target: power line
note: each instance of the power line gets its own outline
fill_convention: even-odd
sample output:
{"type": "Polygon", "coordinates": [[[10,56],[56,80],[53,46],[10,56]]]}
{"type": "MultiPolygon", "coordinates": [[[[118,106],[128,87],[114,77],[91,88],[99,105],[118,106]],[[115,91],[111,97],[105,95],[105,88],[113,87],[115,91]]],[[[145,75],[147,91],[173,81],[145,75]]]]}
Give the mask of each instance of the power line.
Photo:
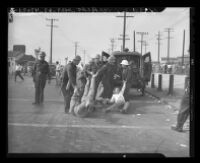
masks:
{"type": "Polygon", "coordinates": [[[126,12],[124,12],[124,16],[117,16],[115,17],[120,17],[124,18],[124,22],[123,31],[123,50],[122,48],[123,52],[125,48],[125,42],[126,38],[125,40],[126,30],[126,18],[133,17],[135,16],[126,16],[126,12]]]}
{"type": "Polygon", "coordinates": [[[160,43],[161,37],[160,30],[156,36],[158,37],[156,38],[158,41],[158,63],[160,63],[160,43]]]}
{"type": "Polygon", "coordinates": [[[142,51],[143,41],[144,43],[143,37],[144,35],[148,35],[148,32],[138,32],[136,33],[141,35],[141,40],[138,41],[141,42],[141,54],[142,56],[142,51]]]}
{"type": "Polygon", "coordinates": [[[145,46],[145,54],[147,51],[147,46],[148,46],[150,45],[146,42],[148,41],[143,41],[143,45],[145,46]]]}
{"type": "Polygon", "coordinates": [[[75,57],[77,54],[78,42],[77,41],[73,44],[75,44],[75,57]]]}
{"type": "Polygon", "coordinates": [[[168,33],[167,41],[168,39],[167,52],[167,63],[169,63],[170,53],[170,39],[172,39],[172,37],[170,37],[170,32],[172,32],[172,28],[166,28],[166,32],[168,33]]]}

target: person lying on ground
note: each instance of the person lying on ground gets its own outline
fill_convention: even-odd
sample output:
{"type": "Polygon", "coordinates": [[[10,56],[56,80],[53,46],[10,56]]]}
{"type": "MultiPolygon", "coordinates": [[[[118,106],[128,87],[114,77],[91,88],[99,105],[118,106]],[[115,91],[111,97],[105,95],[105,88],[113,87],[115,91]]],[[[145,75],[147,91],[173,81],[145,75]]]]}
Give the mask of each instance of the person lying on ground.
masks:
{"type": "Polygon", "coordinates": [[[103,102],[105,105],[107,101],[108,104],[112,104],[112,105],[105,109],[105,112],[113,111],[115,110],[119,111],[123,113],[126,113],[129,106],[129,102],[128,101],[126,102],[123,95],[126,87],[126,81],[123,81],[123,85],[121,89],[118,87],[115,88],[113,92],[113,94],[111,98],[112,99],[104,99],[103,102]]]}
{"type": "Polygon", "coordinates": [[[70,113],[76,116],[80,117],[84,117],[88,116],[91,112],[93,112],[95,108],[94,109],[94,105],[95,85],[95,80],[98,73],[98,72],[95,74],[91,73],[91,75],[87,77],[87,81],[85,86],[83,96],[81,96],[82,94],[81,90],[77,88],[74,91],[72,98],[70,102],[70,109],[69,113],[70,113]]]}

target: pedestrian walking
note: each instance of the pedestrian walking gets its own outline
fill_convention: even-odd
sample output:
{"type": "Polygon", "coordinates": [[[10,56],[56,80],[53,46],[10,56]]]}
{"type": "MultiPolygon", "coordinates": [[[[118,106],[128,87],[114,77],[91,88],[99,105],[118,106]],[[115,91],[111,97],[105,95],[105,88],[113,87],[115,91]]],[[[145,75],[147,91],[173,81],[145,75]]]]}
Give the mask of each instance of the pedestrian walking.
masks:
{"type": "Polygon", "coordinates": [[[189,79],[186,87],[185,92],[185,93],[182,99],[179,112],[177,116],[177,124],[172,126],[171,125],[171,129],[179,132],[183,132],[183,128],[184,124],[189,116],[190,114],[190,83],[189,79]]]}
{"type": "Polygon", "coordinates": [[[77,65],[80,63],[81,59],[81,58],[78,54],[73,60],[73,61],[67,64],[64,69],[62,76],[61,90],[64,98],[64,105],[65,113],[69,113],[68,112],[70,108],[70,104],[71,98],[76,87],[77,87],[76,82],[77,65]]]}
{"type": "Polygon", "coordinates": [[[24,82],[24,79],[21,74],[22,70],[22,66],[20,64],[16,64],[15,75],[15,83],[17,80],[17,76],[19,76],[24,82]]]}
{"type": "Polygon", "coordinates": [[[46,56],[45,52],[40,52],[39,54],[39,58],[34,65],[32,73],[33,79],[33,81],[35,85],[35,103],[34,101],[33,105],[38,105],[43,104],[44,98],[44,90],[46,83],[47,77],[48,79],[48,83],[50,84],[51,77],[50,76],[50,72],[49,65],[45,60],[45,56],[46,56]]]}
{"type": "Polygon", "coordinates": [[[59,62],[57,60],[56,65],[56,85],[58,86],[60,84],[61,70],[61,66],[59,62]]]}

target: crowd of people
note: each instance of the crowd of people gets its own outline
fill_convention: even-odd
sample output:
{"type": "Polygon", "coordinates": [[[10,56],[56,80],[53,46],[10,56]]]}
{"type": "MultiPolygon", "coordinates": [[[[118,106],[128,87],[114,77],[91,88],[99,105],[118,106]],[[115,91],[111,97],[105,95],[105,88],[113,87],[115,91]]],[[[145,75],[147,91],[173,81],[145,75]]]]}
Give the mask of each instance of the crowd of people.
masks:
{"type": "MultiPolygon", "coordinates": [[[[116,66],[116,56],[110,55],[102,51],[102,54],[97,56],[89,61],[87,65],[80,64],[80,67],[77,67],[81,61],[81,57],[79,55],[75,56],[73,60],[67,63],[67,59],[65,66],[60,65],[60,63],[56,61],[56,85],[59,85],[63,96],[64,102],[64,109],[65,113],[80,117],[87,117],[96,110],[96,107],[100,105],[105,113],[112,111],[118,111],[122,113],[127,113],[130,106],[130,100],[129,91],[134,80],[136,79],[140,81],[141,79],[137,66],[133,61],[122,60],[121,64],[116,66]]],[[[33,81],[35,85],[35,100],[32,105],[43,105],[44,99],[44,89],[46,84],[47,78],[49,84],[51,82],[51,78],[49,64],[45,60],[46,52],[40,52],[39,58],[35,63],[32,72],[33,81]]],[[[172,127],[173,130],[179,131],[179,132],[183,130],[183,126],[189,115],[190,106],[189,105],[189,86],[188,84],[186,93],[183,98],[177,120],[177,125],[172,127]]],[[[23,81],[24,79],[21,74],[22,69],[21,65],[17,64],[15,74],[15,82],[18,75],[23,81]]]]}

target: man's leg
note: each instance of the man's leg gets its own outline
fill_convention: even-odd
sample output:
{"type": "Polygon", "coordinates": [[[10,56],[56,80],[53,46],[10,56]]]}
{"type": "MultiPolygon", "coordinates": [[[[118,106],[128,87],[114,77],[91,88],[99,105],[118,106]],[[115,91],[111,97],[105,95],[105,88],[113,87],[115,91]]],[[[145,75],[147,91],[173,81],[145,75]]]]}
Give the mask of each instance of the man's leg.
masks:
{"type": "Polygon", "coordinates": [[[177,118],[177,124],[176,126],[172,126],[172,129],[180,132],[183,130],[184,123],[185,123],[189,115],[190,111],[189,96],[184,96],[181,102],[181,104],[179,112],[177,118]]]}
{"type": "Polygon", "coordinates": [[[67,92],[65,98],[65,113],[68,113],[70,108],[70,104],[71,98],[73,94],[73,88],[71,87],[70,89],[65,92],[67,92]]]}
{"type": "Polygon", "coordinates": [[[127,83],[126,86],[124,93],[124,95],[125,101],[129,101],[129,92],[131,88],[131,84],[129,83],[127,83]]]}
{"type": "Polygon", "coordinates": [[[18,74],[18,71],[16,71],[15,74],[15,82],[16,82],[18,74]]]}
{"type": "Polygon", "coordinates": [[[42,104],[44,100],[44,90],[46,83],[46,79],[42,79],[41,81],[40,92],[40,103],[42,104]]]}
{"type": "Polygon", "coordinates": [[[24,80],[24,79],[21,74],[21,72],[18,73],[20,74],[18,74],[21,79],[24,80]]]}
{"type": "Polygon", "coordinates": [[[40,84],[38,79],[36,82],[35,80],[35,102],[32,104],[39,104],[39,90],[40,90],[39,86],[40,84]]]}
{"type": "Polygon", "coordinates": [[[120,103],[115,103],[113,104],[107,108],[106,108],[105,112],[116,111],[114,110],[119,110],[121,106],[122,107],[124,104],[123,103],[119,104],[120,103]]]}

